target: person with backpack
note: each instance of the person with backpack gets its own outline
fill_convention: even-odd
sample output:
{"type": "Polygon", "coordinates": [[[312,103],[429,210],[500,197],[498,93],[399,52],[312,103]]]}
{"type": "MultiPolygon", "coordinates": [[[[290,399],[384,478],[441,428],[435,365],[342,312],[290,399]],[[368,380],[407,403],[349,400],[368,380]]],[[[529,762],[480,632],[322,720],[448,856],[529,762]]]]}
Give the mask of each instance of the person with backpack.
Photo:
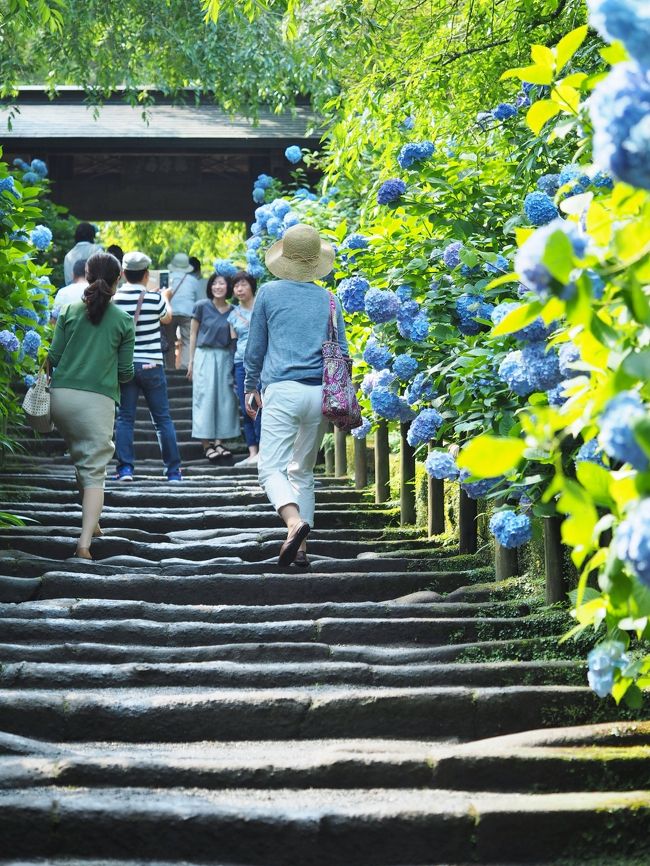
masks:
{"type": "Polygon", "coordinates": [[[77,481],[82,497],[82,526],[76,549],[76,557],[87,560],[92,560],[90,549],[93,536],[101,534],[99,520],[103,506],[106,468],[114,453],[112,437],[116,404],[120,398],[120,386],[133,378],[134,325],[131,317],[112,302],[121,271],[118,261],[110,254],[100,252],[92,255],[86,263],[87,284],[82,300],[64,306],[58,318],[47,360],[54,369],[51,381],[51,418],[62,436],[75,466],[77,481]]]}
{"type": "Polygon", "coordinates": [[[128,482],[133,481],[135,464],[134,441],[134,428],[137,406],[140,393],[144,395],[156,433],[168,481],[175,483],[182,482],[181,461],[174,424],[170,413],[161,342],[161,325],[172,321],[172,312],[169,301],[171,290],[153,291],[148,289],[150,257],[139,251],[125,253],[123,260],[123,272],[126,282],[115,294],[115,304],[134,318],[135,326],[134,378],[122,386],[120,404],[116,425],[117,480],[128,482]]]}

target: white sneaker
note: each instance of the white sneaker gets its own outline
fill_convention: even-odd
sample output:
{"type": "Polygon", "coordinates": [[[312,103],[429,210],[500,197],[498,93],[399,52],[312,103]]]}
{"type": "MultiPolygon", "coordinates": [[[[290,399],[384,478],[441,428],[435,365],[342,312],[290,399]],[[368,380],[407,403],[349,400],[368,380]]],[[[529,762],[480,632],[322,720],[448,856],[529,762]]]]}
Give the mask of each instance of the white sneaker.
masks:
{"type": "Polygon", "coordinates": [[[258,466],[259,456],[257,453],[256,455],[252,456],[249,457],[247,461],[247,465],[252,466],[258,466]]]}
{"type": "Polygon", "coordinates": [[[246,466],[249,465],[251,458],[247,457],[233,464],[236,467],[246,466]]]}

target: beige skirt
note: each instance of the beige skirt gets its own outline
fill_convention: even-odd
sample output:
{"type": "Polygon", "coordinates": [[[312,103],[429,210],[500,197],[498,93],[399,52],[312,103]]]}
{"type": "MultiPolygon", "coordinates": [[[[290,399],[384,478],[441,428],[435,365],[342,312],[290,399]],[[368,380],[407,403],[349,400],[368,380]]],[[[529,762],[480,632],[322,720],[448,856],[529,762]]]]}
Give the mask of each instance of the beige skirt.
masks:
{"type": "Polygon", "coordinates": [[[115,412],[115,402],[107,396],[93,392],[74,389],[54,387],[51,391],[51,417],[56,427],[64,439],[75,468],[80,487],[104,487],[106,468],[114,453],[114,444],[112,440],[115,412]]]}

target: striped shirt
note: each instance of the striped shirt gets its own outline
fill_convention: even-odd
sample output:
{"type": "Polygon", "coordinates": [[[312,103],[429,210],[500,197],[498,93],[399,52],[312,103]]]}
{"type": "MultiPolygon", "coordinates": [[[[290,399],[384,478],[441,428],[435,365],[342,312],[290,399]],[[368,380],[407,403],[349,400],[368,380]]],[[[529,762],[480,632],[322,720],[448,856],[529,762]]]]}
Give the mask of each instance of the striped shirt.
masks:
{"type": "MultiPolygon", "coordinates": [[[[141,310],[135,329],[135,345],[133,357],[134,363],[163,363],[161,344],[160,318],[166,314],[166,306],[164,298],[156,291],[146,291],[141,310]]],[[[118,289],[114,297],[114,303],[133,317],[135,314],[138,300],[143,288],[141,284],[127,284],[118,289]]]]}

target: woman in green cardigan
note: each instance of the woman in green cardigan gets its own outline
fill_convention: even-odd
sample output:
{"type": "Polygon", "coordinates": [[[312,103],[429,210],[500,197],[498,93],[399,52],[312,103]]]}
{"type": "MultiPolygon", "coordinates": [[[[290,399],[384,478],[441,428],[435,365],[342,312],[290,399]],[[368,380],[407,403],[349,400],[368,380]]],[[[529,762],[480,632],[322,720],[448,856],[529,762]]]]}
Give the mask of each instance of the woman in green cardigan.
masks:
{"type": "Polygon", "coordinates": [[[111,303],[121,272],[118,260],[108,253],[100,252],[91,256],[86,263],[86,278],[89,284],[85,290],[82,301],[65,306],[59,315],[48,357],[54,370],[51,383],[51,417],[63,437],[74,464],[78,483],[82,496],[82,527],[76,550],[76,557],[91,561],[90,546],[93,535],[100,534],[98,523],[103,506],[106,468],[114,453],[112,437],[116,404],[120,394],[119,383],[129,381],[133,376],[134,324],[131,316],[111,303]]]}

